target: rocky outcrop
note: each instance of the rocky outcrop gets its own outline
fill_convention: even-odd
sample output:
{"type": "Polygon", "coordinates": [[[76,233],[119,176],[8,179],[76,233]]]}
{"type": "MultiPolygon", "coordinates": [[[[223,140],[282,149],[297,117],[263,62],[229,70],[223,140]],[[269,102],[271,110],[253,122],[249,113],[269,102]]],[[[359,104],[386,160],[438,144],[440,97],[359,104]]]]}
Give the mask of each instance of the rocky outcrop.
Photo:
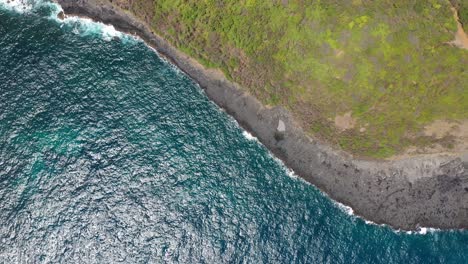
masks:
{"type": "Polygon", "coordinates": [[[84,16],[112,25],[122,31],[139,36],[201,85],[209,98],[223,108],[238,121],[240,125],[253,134],[269,149],[300,176],[325,192],[332,198],[353,208],[355,213],[374,222],[388,224],[395,228],[409,230],[415,229],[419,226],[441,228],[468,228],[468,164],[459,157],[451,156],[430,156],[410,158],[397,161],[370,161],[356,160],[347,154],[333,149],[310,138],[294,121],[290,113],[281,107],[267,108],[236,84],[229,81],[222,76],[204,68],[195,61],[179,51],[157,35],[148,27],[130,14],[119,9],[110,2],[93,0],[56,0],[63,8],[66,14],[84,16]]]}

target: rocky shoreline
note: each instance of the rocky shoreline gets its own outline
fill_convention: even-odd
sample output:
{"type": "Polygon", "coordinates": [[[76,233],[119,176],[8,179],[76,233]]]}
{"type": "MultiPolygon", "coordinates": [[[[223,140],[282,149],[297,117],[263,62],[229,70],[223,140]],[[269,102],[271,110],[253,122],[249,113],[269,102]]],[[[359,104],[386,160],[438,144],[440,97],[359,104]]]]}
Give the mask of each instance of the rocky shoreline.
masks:
{"type": "Polygon", "coordinates": [[[387,224],[397,229],[414,230],[420,227],[430,227],[443,229],[468,228],[468,162],[467,157],[437,155],[416,157],[394,161],[369,161],[353,159],[350,155],[333,149],[312,139],[297,125],[288,111],[280,107],[266,108],[257,100],[236,84],[229,81],[216,71],[207,69],[191,58],[179,51],[153,32],[150,28],[130,14],[121,10],[106,0],[54,0],[62,6],[65,14],[83,16],[108,24],[112,24],[118,30],[137,35],[197,82],[205,91],[208,97],[236,119],[240,125],[254,135],[272,152],[301,177],[319,188],[335,200],[352,207],[356,214],[379,224],[387,224]]]}

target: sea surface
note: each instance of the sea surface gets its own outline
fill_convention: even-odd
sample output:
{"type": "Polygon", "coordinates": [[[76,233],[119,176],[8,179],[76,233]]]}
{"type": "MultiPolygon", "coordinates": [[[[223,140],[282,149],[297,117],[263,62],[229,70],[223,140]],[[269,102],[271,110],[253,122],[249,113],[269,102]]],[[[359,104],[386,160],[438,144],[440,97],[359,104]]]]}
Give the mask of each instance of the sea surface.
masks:
{"type": "Polygon", "coordinates": [[[233,119],[208,100],[201,88],[176,68],[161,58],[140,40],[117,32],[112,27],[77,18],[55,19],[60,7],[54,4],[38,1],[25,4],[14,1],[0,0],[0,263],[468,263],[468,231],[444,231],[421,228],[419,232],[408,233],[369,223],[353,215],[352,210],[334,202],[316,188],[298,178],[253,137],[241,129],[233,119]]]}

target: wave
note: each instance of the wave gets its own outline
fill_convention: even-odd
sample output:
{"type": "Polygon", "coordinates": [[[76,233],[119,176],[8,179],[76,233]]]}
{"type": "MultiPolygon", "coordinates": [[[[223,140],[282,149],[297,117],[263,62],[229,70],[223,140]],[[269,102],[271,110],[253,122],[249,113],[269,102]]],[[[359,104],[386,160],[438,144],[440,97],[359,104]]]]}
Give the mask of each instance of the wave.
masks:
{"type": "MultiPolygon", "coordinates": [[[[189,76],[173,63],[163,55],[156,49],[150,45],[138,36],[135,36],[135,40],[136,39],[142,42],[151,50],[165,63],[173,70],[178,74],[181,74],[187,77],[187,78],[191,78],[189,76]]],[[[201,89],[198,90],[204,91],[199,85],[198,83],[194,83],[194,84],[201,89]]]]}
{"type": "Polygon", "coordinates": [[[35,6],[36,2],[43,2],[41,1],[37,1],[31,2],[33,1],[19,0],[0,0],[0,7],[7,10],[13,11],[19,13],[26,13],[32,11],[35,6]]]}
{"type": "Polygon", "coordinates": [[[99,35],[106,41],[110,41],[114,39],[128,39],[129,35],[123,33],[117,30],[111,25],[107,25],[100,22],[96,22],[88,18],[75,17],[73,16],[71,17],[66,17],[62,20],[57,18],[58,21],[72,28],[72,32],[81,36],[86,36],[99,35]]]}
{"type": "Polygon", "coordinates": [[[47,10],[48,16],[50,18],[57,18],[57,16],[62,9],[60,5],[47,0],[0,0],[0,8],[2,9],[11,11],[17,13],[23,14],[34,13],[38,13],[42,10],[47,10]]]}
{"type": "Polygon", "coordinates": [[[242,134],[247,140],[252,141],[258,141],[258,139],[247,131],[245,129],[242,133],[242,134]]]}
{"type": "Polygon", "coordinates": [[[107,41],[118,39],[125,42],[132,41],[140,41],[139,39],[131,35],[118,31],[111,25],[107,25],[100,22],[96,22],[88,18],[73,16],[66,16],[62,20],[58,16],[63,10],[59,4],[44,0],[0,0],[0,8],[13,12],[24,14],[37,14],[61,24],[61,27],[66,27],[75,34],[82,36],[98,36],[107,41]]]}

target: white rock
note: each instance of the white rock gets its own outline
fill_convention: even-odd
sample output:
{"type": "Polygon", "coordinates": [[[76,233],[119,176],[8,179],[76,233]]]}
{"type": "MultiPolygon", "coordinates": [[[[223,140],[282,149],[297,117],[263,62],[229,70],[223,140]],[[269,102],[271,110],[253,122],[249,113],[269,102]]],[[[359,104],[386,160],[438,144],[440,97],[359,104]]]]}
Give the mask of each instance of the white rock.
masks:
{"type": "Polygon", "coordinates": [[[284,132],[286,131],[286,127],[284,122],[280,119],[278,123],[277,131],[280,132],[284,132]]]}

